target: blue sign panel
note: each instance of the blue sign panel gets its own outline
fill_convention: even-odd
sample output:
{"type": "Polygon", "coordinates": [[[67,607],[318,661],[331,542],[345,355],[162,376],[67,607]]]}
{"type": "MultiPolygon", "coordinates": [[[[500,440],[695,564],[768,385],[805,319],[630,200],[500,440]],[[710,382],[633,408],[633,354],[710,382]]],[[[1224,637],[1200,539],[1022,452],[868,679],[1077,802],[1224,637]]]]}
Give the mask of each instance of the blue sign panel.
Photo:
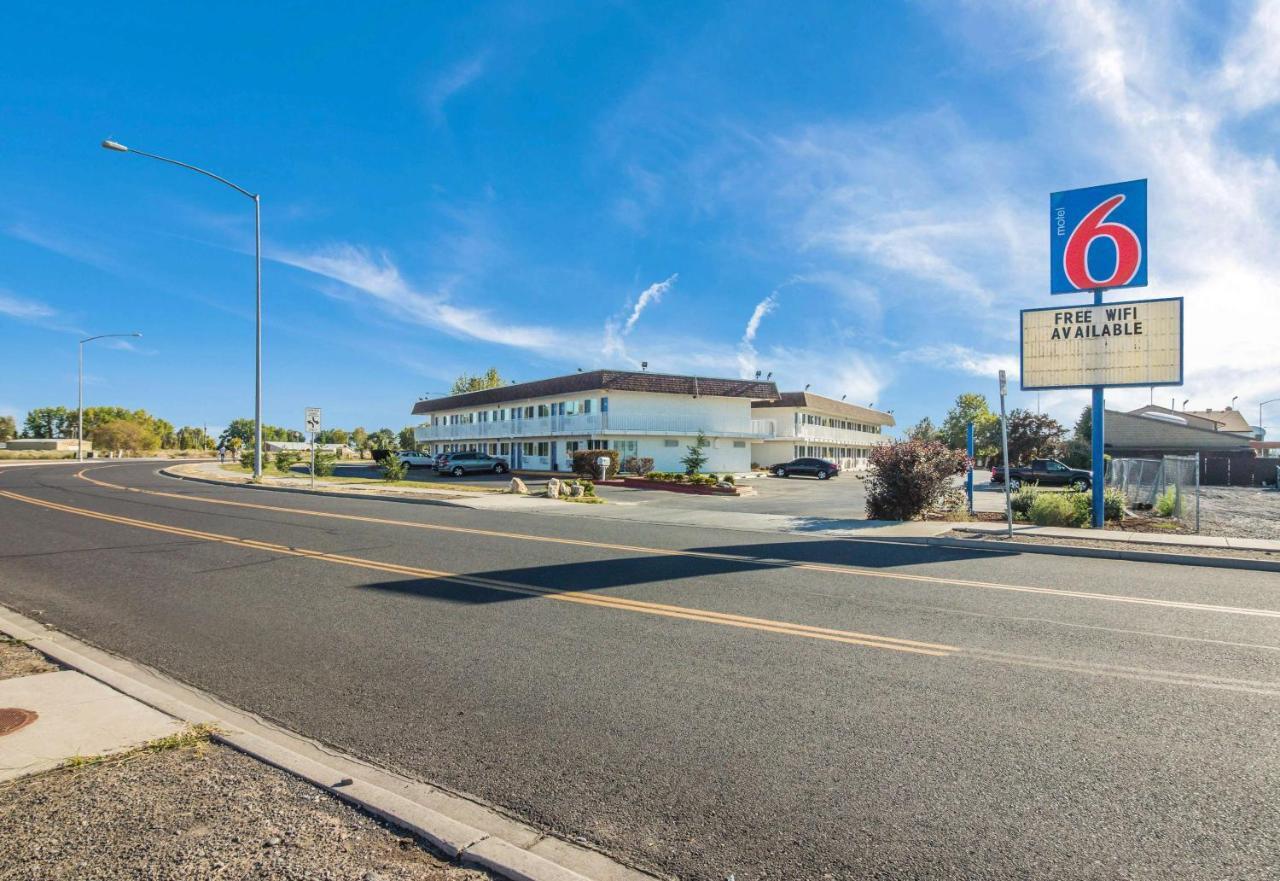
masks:
{"type": "Polygon", "coordinates": [[[1132,181],[1052,193],[1050,199],[1050,228],[1051,294],[1057,294],[1147,285],[1147,180],[1132,181]]]}

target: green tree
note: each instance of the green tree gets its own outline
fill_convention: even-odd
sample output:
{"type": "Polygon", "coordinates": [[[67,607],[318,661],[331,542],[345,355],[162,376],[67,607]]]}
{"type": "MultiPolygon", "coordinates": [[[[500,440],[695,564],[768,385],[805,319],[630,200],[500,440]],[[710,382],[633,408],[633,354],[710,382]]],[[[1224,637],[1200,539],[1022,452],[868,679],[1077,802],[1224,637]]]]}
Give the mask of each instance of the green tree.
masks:
{"type": "Polygon", "coordinates": [[[135,452],[158,449],[162,440],[151,428],[135,420],[121,419],[97,425],[91,437],[94,447],[100,450],[118,450],[135,452]]]}
{"type": "Polygon", "coordinates": [[[16,436],[17,431],[15,418],[10,415],[0,415],[0,441],[6,441],[12,439],[16,436]]]}
{"type": "Polygon", "coordinates": [[[991,412],[984,395],[977,393],[963,393],[957,396],[954,406],[947,413],[939,433],[940,439],[953,449],[966,450],[966,427],[971,421],[975,428],[975,456],[984,459],[994,455],[999,448],[999,418],[991,412]]]}
{"type": "MultiPolygon", "coordinates": [[[[230,446],[231,438],[238,438],[244,446],[252,447],[254,443],[255,425],[253,419],[233,419],[219,437],[219,444],[230,446]]],[[[302,442],[306,439],[302,432],[294,429],[288,429],[264,423],[262,427],[263,442],[272,441],[302,442]]]]}
{"type": "Polygon", "coordinates": [[[906,431],[906,435],[908,439],[926,441],[936,440],[938,436],[938,431],[933,424],[930,418],[926,416],[906,431]]]}
{"type": "Polygon", "coordinates": [[[372,449],[387,450],[394,450],[398,449],[397,440],[397,435],[390,428],[382,428],[369,437],[369,442],[372,449]]]}
{"type": "Polygon", "coordinates": [[[686,447],[687,453],[680,461],[685,467],[686,474],[692,475],[698,473],[708,460],[702,449],[710,445],[704,433],[700,430],[697,435],[694,444],[686,447]]]}
{"type": "Polygon", "coordinates": [[[369,436],[365,428],[358,426],[352,430],[349,442],[359,453],[362,460],[365,456],[365,453],[370,449],[369,444],[369,436]]]}
{"type": "Polygon", "coordinates": [[[339,428],[333,428],[320,431],[316,435],[315,442],[318,444],[337,444],[342,445],[347,443],[349,439],[349,435],[346,430],[339,428]]]}
{"type": "Polygon", "coordinates": [[[188,450],[213,449],[213,442],[202,428],[185,426],[175,432],[174,448],[188,450]]]}
{"type": "MultiPolygon", "coordinates": [[[[1053,458],[1061,455],[1065,428],[1056,420],[1045,414],[1037,414],[1022,408],[1016,408],[1009,412],[1007,422],[1009,455],[1012,462],[1018,464],[1034,458],[1053,458]]],[[[997,448],[996,457],[1001,454],[997,448]]]]}
{"type": "Polygon", "coordinates": [[[460,375],[453,384],[450,394],[454,395],[502,386],[504,382],[498,371],[495,367],[491,367],[482,375],[473,376],[466,374],[460,375]]]}
{"type": "Polygon", "coordinates": [[[398,438],[400,449],[411,450],[416,449],[417,445],[417,441],[414,432],[415,430],[413,426],[405,426],[399,433],[398,438]]]}
{"type": "Polygon", "coordinates": [[[52,439],[76,436],[76,426],[73,414],[65,406],[37,408],[29,411],[24,421],[23,438],[52,439]]]}

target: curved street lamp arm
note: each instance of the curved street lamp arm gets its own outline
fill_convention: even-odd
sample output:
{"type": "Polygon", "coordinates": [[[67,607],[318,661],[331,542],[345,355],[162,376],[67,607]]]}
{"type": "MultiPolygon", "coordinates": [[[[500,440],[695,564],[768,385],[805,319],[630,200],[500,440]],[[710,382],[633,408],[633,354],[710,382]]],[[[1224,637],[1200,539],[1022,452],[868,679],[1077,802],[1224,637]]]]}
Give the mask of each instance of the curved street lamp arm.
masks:
{"type": "Polygon", "coordinates": [[[258,195],[249,191],[230,181],[214,173],[190,164],[157,155],[144,152],[131,147],[126,151],[188,169],[204,175],[220,182],[248,197],[256,200],[258,195]]]}
{"type": "Polygon", "coordinates": [[[88,337],[80,340],[80,343],[86,343],[95,340],[104,338],[125,337],[140,337],[143,335],[139,332],[134,332],[130,333],[104,334],[88,337]]]}

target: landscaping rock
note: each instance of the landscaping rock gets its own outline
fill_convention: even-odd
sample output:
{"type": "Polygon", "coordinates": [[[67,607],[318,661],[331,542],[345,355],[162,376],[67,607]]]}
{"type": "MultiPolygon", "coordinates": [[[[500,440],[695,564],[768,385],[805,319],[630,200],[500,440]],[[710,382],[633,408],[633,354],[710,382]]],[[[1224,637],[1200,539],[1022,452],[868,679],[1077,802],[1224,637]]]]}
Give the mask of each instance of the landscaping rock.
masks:
{"type": "Polygon", "coordinates": [[[509,487],[509,492],[513,494],[528,494],[528,489],[525,483],[518,477],[512,477],[509,487]]]}
{"type": "Polygon", "coordinates": [[[569,496],[573,498],[578,498],[583,496],[585,492],[583,487],[579,484],[573,484],[569,489],[569,496]]]}
{"type": "Polygon", "coordinates": [[[562,482],[557,478],[550,478],[547,483],[546,488],[546,496],[549,498],[558,498],[561,492],[562,482]]]}

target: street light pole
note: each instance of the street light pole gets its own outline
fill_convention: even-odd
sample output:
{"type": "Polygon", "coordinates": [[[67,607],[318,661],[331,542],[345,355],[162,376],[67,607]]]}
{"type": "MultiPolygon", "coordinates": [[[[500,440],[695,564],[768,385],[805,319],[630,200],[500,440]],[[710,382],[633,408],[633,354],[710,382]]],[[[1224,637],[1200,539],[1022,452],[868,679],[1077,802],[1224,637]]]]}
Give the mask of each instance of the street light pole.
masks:
{"type": "Polygon", "coordinates": [[[1262,420],[1262,411],[1264,406],[1271,403],[1280,402],[1280,398],[1273,398],[1261,402],[1258,409],[1259,413],[1258,427],[1262,431],[1263,437],[1262,439],[1265,439],[1265,429],[1262,420]]]}
{"type": "Polygon", "coordinates": [[[255,217],[255,420],[255,440],[254,477],[261,479],[263,450],[262,437],[262,306],[261,281],[260,195],[249,191],[222,177],[199,167],[168,158],[133,149],[112,140],[104,140],[101,145],[105,149],[119,152],[132,153],[191,170],[211,178],[231,188],[254,201],[255,217]]]}
{"type": "Polygon", "coordinates": [[[98,339],[120,337],[142,337],[141,332],[135,332],[130,333],[110,334],[104,334],[81,339],[78,345],[78,390],[77,413],[77,461],[83,461],[83,388],[84,344],[98,339]]]}

